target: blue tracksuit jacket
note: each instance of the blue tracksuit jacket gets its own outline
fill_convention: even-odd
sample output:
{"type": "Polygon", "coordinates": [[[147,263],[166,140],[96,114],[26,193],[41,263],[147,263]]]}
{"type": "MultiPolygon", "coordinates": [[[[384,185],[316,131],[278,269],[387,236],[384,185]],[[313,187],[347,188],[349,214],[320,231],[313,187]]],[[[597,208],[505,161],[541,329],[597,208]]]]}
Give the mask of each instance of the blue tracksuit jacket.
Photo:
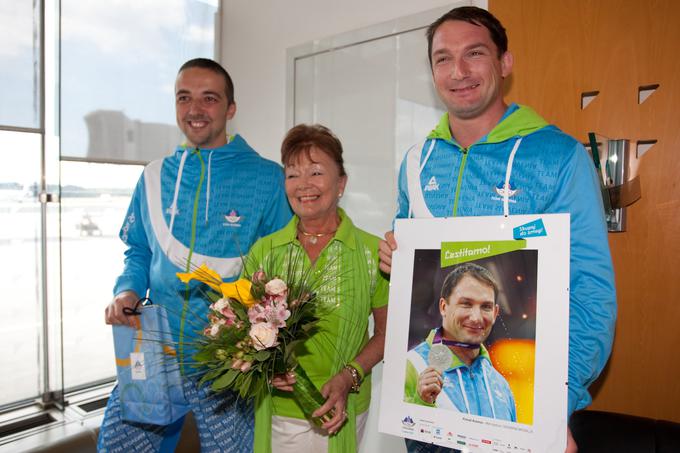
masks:
{"type": "MultiPolygon", "coordinates": [[[[174,154],[148,164],[135,189],[120,235],[128,248],[125,254],[125,266],[114,287],[114,295],[126,290],[134,290],[141,298],[149,289],[149,297],[155,303],[164,305],[168,312],[170,328],[176,340],[181,328],[180,319],[186,294],[184,284],[177,279],[176,272],[186,272],[189,261],[192,269],[204,263],[219,272],[224,279],[233,280],[239,276],[242,265],[242,258],[257,239],[273,232],[286,225],[292,215],[285,195],[281,166],[260,156],[237,134],[228,144],[215,149],[195,150],[178,147],[174,154]]],[[[192,282],[186,314],[185,341],[202,328],[207,319],[207,304],[197,282],[192,282]]]]}
{"type": "Polygon", "coordinates": [[[586,388],[598,377],[611,351],[616,313],[616,301],[613,271],[599,186],[591,159],[581,144],[544,120],[530,108],[513,104],[507,110],[500,122],[488,135],[466,149],[458,145],[450,134],[448,113],[444,115],[437,127],[424,142],[411,148],[406,155],[400,168],[397,218],[504,215],[504,204],[511,214],[571,213],[571,228],[569,356],[569,415],[575,410],[586,407],[592,400],[586,388]],[[511,166],[511,179],[506,183],[507,168],[511,166]]]}

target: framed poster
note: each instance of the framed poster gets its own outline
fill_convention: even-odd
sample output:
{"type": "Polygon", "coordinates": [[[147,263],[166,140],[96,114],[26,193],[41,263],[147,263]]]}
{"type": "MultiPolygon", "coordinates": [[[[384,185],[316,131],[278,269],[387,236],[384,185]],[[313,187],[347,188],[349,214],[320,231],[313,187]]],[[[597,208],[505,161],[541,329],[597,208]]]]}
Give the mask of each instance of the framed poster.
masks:
{"type": "Polygon", "coordinates": [[[394,377],[382,383],[379,428],[381,432],[468,452],[524,452],[565,451],[567,425],[567,398],[570,234],[568,213],[502,217],[466,217],[443,219],[398,219],[395,223],[395,237],[399,246],[393,257],[385,353],[384,375],[394,377]]]}

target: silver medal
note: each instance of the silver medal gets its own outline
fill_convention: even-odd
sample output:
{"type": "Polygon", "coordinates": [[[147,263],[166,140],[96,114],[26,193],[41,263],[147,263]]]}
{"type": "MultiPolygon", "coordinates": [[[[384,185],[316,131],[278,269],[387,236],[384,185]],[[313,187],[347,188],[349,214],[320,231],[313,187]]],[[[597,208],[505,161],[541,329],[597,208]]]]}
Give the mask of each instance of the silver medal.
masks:
{"type": "Polygon", "coordinates": [[[453,354],[447,346],[440,343],[432,345],[428,354],[428,365],[436,370],[440,373],[449,368],[451,364],[453,358],[453,354]]]}

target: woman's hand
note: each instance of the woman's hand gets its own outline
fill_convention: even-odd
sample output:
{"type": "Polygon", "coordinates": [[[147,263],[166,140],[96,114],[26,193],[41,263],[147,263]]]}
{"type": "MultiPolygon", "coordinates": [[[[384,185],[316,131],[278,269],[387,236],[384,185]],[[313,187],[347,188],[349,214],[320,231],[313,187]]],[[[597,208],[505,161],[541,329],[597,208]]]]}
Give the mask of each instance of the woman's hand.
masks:
{"type": "Polygon", "coordinates": [[[280,391],[293,392],[293,386],[296,382],[295,376],[293,372],[288,372],[284,374],[278,374],[274,375],[271,381],[271,385],[280,391]]]}
{"type": "Polygon", "coordinates": [[[321,390],[321,394],[326,398],[326,402],[312,414],[315,417],[321,417],[326,414],[330,417],[332,411],[332,417],[321,426],[328,431],[329,435],[337,433],[345,422],[347,418],[346,408],[347,406],[347,396],[352,386],[353,380],[349,372],[344,368],[325,383],[321,390]]]}

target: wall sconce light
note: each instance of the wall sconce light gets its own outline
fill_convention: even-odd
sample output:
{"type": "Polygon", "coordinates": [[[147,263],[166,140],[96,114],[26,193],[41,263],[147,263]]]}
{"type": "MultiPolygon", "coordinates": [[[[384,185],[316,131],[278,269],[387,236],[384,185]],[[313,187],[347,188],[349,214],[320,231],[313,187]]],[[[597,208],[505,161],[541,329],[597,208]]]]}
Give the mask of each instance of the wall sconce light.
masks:
{"type": "Polygon", "coordinates": [[[629,139],[612,139],[590,132],[589,137],[589,146],[601,185],[606,218],[609,232],[622,232],[626,230],[626,208],[641,198],[641,189],[639,177],[637,173],[638,159],[630,155],[631,148],[629,139]]]}

